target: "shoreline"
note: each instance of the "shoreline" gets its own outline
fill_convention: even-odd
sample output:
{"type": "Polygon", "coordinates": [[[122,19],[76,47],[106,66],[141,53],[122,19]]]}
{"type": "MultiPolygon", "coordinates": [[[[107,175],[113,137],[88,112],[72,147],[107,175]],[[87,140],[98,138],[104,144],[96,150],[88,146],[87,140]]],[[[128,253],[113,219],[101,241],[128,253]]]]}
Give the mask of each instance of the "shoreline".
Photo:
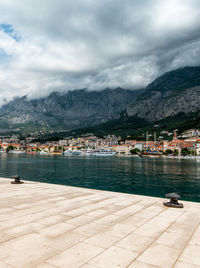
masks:
{"type": "MultiPolygon", "coordinates": [[[[163,196],[143,194],[127,192],[116,191],[112,190],[100,189],[96,188],[92,188],[83,186],[79,186],[73,185],[50,182],[31,180],[21,178],[19,179],[25,183],[35,184],[33,183],[40,184],[45,184],[61,186],[65,187],[69,187],[86,190],[109,193],[126,195],[129,196],[135,196],[149,198],[161,199],[166,201],[166,198],[163,196]]],[[[200,205],[200,200],[198,201],[193,201],[188,199],[180,198],[181,202],[196,203],[200,205]]],[[[10,182],[13,181],[13,178],[9,177],[0,177],[0,182],[1,184],[1,179],[4,179],[10,181],[10,182]]]]}
{"type": "Polygon", "coordinates": [[[117,157],[128,157],[143,158],[160,158],[175,159],[194,159],[198,160],[199,159],[200,161],[200,156],[174,156],[158,155],[142,155],[142,157],[141,157],[138,155],[117,155],[117,157]]]}
{"type": "Polygon", "coordinates": [[[200,156],[184,156],[160,155],[148,154],[150,155],[142,155],[140,156],[136,154],[135,155],[127,154],[117,154],[114,156],[89,156],[73,155],[67,156],[62,154],[64,153],[48,153],[42,154],[38,153],[26,152],[20,151],[18,152],[13,153],[11,152],[0,152],[0,154],[17,155],[31,155],[48,156],[63,156],[67,158],[68,157],[72,157],[74,158],[79,157],[94,158],[98,158],[102,159],[107,158],[121,157],[138,158],[159,158],[176,159],[187,159],[200,160],[200,156]]]}

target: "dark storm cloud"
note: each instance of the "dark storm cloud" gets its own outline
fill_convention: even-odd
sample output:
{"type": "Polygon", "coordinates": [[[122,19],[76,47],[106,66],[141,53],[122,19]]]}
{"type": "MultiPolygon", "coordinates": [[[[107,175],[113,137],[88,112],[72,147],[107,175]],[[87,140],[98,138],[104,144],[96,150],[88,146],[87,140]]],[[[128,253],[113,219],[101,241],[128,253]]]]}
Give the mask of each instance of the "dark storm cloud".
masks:
{"type": "Polygon", "coordinates": [[[200,65],[200,2],[196,0],[170,0],[166,1],[160,0],[100,0],[70,0],[66,1],[62,0],[24,0],[20,1],[10,0],[1,0],[0,5],[0,96],[9,99],[17,95],[27,95],[31,97],[43,96],[55,90],[65,91],[80,88],[98,90],[108,87],[121,87],[135,89],[144,87],[156,77],[166,71],[188,65],[200,65]],[[12,35],[4,30],[2,25],[8,25],[12,30],[12,35]],[[18,40],[13,36],[20,36],[18,40]]]}

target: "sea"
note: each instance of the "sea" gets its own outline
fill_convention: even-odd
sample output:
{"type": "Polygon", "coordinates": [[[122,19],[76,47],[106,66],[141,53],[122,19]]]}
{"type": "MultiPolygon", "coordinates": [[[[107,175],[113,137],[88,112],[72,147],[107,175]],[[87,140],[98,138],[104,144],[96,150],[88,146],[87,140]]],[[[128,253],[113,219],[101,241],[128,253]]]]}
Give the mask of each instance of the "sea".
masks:
{"type": "Polygon", "coordinates": [[[67,157],[59,155],[51,156],[30,155],[22,154],[12,154],[0,153],[0,177],[12,178],[10,177],[18,174],[22,179],[26,180],[73,186],[126,193],[160,197],[165,197],[166,193],[175,192],[181,195],[181,199],[191,201],[200,202],[200,159],[198,159],[153,158],[127,157],[109,157],[105,158],[99,157],[67,157]]]}

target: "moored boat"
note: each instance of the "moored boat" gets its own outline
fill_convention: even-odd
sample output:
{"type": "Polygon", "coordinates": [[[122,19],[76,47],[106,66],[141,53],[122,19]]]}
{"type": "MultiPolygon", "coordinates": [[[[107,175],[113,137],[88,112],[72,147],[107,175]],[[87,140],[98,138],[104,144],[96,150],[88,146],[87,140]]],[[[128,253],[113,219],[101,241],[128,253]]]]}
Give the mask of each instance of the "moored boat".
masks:
{"type": "Polygon", "coordinates": [[[82,151],[80,150],[66,150],[68,151],[64,151],[63,154],[65,156],[78,156],[82,155],[82,151]]]}
{"type": "Polygon", "coordinates": [[[97,150],[93,150],[93,153],[92,151],[91,156],[100,157],[111,157],[116,155],[116,152],[108,149],[95,149],[97,150]]]}
{"type": "Polygon", "coordinates": [[[46,155],[50,154],[46,151],[43,150],[38,153],[41,155],[46,155]]]}
{"type": "Polygon", "coordinates": [[[22,154],[26,153],[26,151],[16,150],[13,150],[9,151],[9,153],[14,154],[22,154]]]}

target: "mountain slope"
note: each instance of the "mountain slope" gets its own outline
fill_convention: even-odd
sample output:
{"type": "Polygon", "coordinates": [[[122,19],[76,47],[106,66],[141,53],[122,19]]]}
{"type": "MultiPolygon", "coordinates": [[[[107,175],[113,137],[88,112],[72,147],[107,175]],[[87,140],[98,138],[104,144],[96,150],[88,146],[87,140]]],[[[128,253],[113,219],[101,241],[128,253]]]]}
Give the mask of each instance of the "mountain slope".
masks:
{"type": "Polygon", "coordinates": [[[0,125],[13,128],[18,128],[24,131],[28,130],[31,131],[43,129],[43,130],[70,129],[94,125],[113,119],[119,118],[121,111],[125,109],[126,107],[141,91],[131,91],[118,88],[114,90],[108,89],[101,91],[76,90],[61,94],[56,92],[51,94],[47,97],[33,100],[28,100],[26,97],[18,98],[0,108],[0,125]]]}
{"type": "Polygon", "coordinates": [[[187,67],[185,68],[176,70],[165,74],[160,77],[150,84],[142,95],[135,99],[132,103],[127,106],[125,113],[127,117],[137,116],[145,119],[150,121],[154,121],[163,119],[170,116],[174,116],[180,113],[186,113],[184,114],[194,113],[199,110],[200,102],[200,67],[187,67]]]}
{"type": "Polygon", "coordinates": [[[189,120],[194,123],[195,121],[195,114],[199,115],[200,105],[200,67],[187,67],[173,71],[168,72],[157,78],[144,90],[132,91],[119,88],[115,89],[106,89],[102,91],[98,91],[76,90],[65,93],[58,93],[54,92],[47,97],[33,100],[28,100],[26,97],[18,98],[0,108],[0,129],[14,129],[19,128],[22,132],[41,130],[69,130],[85,128],[96,125],[98,126],[91,129],[97,130],[105,129],[108,134],[115,130],[122,134],[127,129],[126,133],[139,129],[142,130],[147,126],[151,126],[156,122],[169,122],[173,125],[175,121],[181,126],[181,122],[185,122],[189,126],[189,120]]]}
{"type": "Polygon", "coordinates": [[[151,90],[164,92],[165,91],[182,91],[185,89],[195,87],[200,85],[200,67],[187,67],[183,68],[179,68],[179,69],[164,73],[164,74],[156,79],[146,87],[147,90],[151,90]]]}
{"type": "Polygon", "coordinates": [[[137,97],[134,101],[130,103],[121,115],[121,118],[104,123],[93,127],[75,131],[75,133],[80,134],[90,132],[100,136],[110,134],[114,134],[122,136],[124,138],[129,135],[134,138],[139,138],[140,137],[144,139],[144,134],[147,130],[153,132],[155,131],[154,125],[157,125],[156,130],[172,130],[177,128],[181,131],[191,128],[200,128],[200,67],[187,67],[166,73],[154,81],[146,88],[142,94],[137,97]]]}
{"type": "Polygon", "coordinates": [[[151,133],[157,132],[157,134],[164,130],[172,131],[177,128],[181,134],[184,131],[189,129],[194,128],[200,129],[200,110],[197,112],[188,114],[180,113],[174,116],[171,116],[161,120],[153,122],[147,121],[136,116],[127,118],[112,120],[101,124],[86,128],[77,129],[65,134],[65,135],[70,136],[79,136],[88,133],[92,133],[97,136],[103,137],[109,134],[113,134],[122,137],[122,139],[126,139],[128,135],[132,139],[145,140],[146,131],[150,131],[148,132],[151,133]]]}

